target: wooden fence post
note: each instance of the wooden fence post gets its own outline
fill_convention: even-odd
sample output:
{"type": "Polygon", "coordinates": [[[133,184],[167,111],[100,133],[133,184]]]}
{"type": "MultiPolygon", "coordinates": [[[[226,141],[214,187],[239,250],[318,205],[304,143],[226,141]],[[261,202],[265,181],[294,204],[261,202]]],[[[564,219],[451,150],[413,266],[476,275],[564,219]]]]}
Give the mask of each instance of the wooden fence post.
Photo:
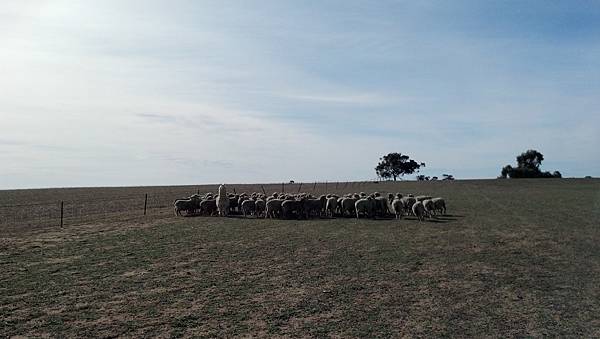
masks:
{"type": "Polygon", "coordinates": [[[60,206],[60,226],[62,229],[63,225],[64,208],[64,203],[65,202],[61,201],[60,206]]]}
{"type": "Polygon", "coordinates": [[[266,196],[266,192],[263,185],[261,185],[262,190],[265,196],[266,196]]]}
{"type": "Polygon", "coordinates": [[[146,192],[145,196],[144,207],[144,215],[146,215],[147,211],[147,201],[148,195],[146,192]]]}
{"type": "Polygon", "coordinates": [[[281,191],[283,194],[284,190],[284,184],[282,181],[281,187],[281,191]]]}
{"type": "Polygon", "coordinates": [[[313,193],[315,190],[317,182],[315,182],[313,186],[313,193]]]}
{"type": "Polygon", "coordinates": [[[325,181],[325,194],[327,194],[327,191],[328,183],[329,182],[325,181]]]}
{"type": "Polygon", "coordinates": [[[302,187],[302,182],[301,182],[298,189],[297,193],[299,193],[302,187]]]}

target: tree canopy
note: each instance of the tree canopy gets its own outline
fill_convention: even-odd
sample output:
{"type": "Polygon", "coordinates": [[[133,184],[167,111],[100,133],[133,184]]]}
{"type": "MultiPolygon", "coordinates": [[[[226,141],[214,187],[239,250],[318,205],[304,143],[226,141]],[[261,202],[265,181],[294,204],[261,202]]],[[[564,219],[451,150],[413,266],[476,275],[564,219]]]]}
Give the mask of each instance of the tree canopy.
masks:
{"type": "Polygon", "coordinates": [[[406,155],[402,155],[401,153],[390,153],[383,156],[378,164],[375,168],[377,175],[382,178],[387,179],[393,178],[395,182],[399,176],[412,174],[418,171],[421,167],[426,167],[424,162],[419,163],[414,160],[410,159],[410,157],[406,155]]]}
{"type": "Polygon", "coordinates": [[[507,165],[502,168],[500,178],[561,178],[562,176],[558,170],[551,173],[547,171],[543,172],[539,169],[544,158],[543,154],[536,150],[531,149],[522,153],[516,157],[517,163],[517,167],[507,165]]]}

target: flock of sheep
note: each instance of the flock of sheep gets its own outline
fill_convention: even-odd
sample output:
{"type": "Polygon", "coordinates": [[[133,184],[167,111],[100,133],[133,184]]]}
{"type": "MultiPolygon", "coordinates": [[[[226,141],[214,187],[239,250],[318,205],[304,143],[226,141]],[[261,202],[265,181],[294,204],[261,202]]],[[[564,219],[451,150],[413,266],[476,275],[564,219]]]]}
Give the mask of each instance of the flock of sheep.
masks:
{"type": "Polygon", "coordinates": [[[183,211],[188,215],[212,215],[227,216],[231,214],[240,214],[246,217],[296,219],[316,217],[362,217],[373,218],[394,216],[397,220],[406,215],[414,215],[422,222],[426,217],[433,218],[438,214],[446,214],[446,204],[443,198],[434,198],[430,196],[419,196],[396,194],[389,194],[385,197],[376,192],[372,194],[361,193],[348,194],[340,196],[334,194],[322,195],[318,198],[306,193],[293,194],[275,193],[268,197],[264,194],[255,193],[249,194],[227,194],[225,185],[219,185],[219,194],[215,197],[212,193],[208,193],[203,196],[195,194],[185,199],[179,199],[174,202],[174,210],[176,215],[181,216],[183,211]]]}

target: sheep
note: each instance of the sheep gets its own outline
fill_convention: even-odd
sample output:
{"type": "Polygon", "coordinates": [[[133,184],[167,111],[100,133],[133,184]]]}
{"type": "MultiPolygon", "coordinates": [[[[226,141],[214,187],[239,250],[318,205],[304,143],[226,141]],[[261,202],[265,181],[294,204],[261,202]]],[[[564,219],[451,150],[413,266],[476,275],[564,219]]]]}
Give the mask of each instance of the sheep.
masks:
{"type": "Polygon", "coordinates": [[[319,214],[321,215],[325,213],[326,209],[326,205],[328,196],[322,195],[319,198],[321,205],[320,204],[320,209],[319,214]]]}
{"type": "Polygon", "coordinates": [[[200,214],[203,215],[213,215],[218,210],[216,200],[212,199],[205,199],[200,202],[200,214]]]}
{"type": "Polygon", "coordinates": [[[375,205],[374,200],[371,196],[368,196],[368,197],[360,199],[355,202],[356,218],[357,216],[357,220],[362,212],[367,217],[375,217],[374,209],[375,205]]]}
{"type": "Polygon", "coordinates": [[[228,215],[229,205],[229,199],[227,195],[225,184],[221,184],[218,190],[219,194],[217,198],[217,206],[219,214],[219,216],[226,216],[228,215]]]}
{"type": "Polygon", "coordinates": [[[418,201],[422,201],[430,199],[432,199],[432,197],[430,196],[424,195],[420,195],[414,198],[418,201]]]}
{"type": "Polygon", "coordinates": [[[244,218],[245,216],[254,214],[256,207],[255,200],[244,200],[241,206],[242,211],[244,218]]]}
{"type": "Polygon", "coordinates": [[[302,214],[303,210],[303,202],[295,200],[286,200],[281,203],[282,212],[282,216],[286,219],[290,219],[293,217],[294,213],[298,219],[299,219],[302,214]]]}
{"type": "Polygon", "coordinates": [[[424,218],[426,213],[425,208],[422,202],[418,201],[419,202],[415,202],[412,206],[412,210],[413,214],[417,217],[419,221],[424,221],[424,218]]]}
{"type": "Polygon", "coordinates": [[[257,218],[263,216],[261,217],[265,217],[266,206],[266,202],[264,199],[260,198],[255,201],[256,209],[256,214],[257,218]]]}
{"type": "Polygon", "coordinates": [[[344,198],[341,203],[341,214],[343,218],[346,214],[347,211],[351,217],[355,214],[355,204],[358,199],[354,198],[344,198]]]}
{"type": "Polygon", "coordinates": [[[334,197],[336,196],[332,196],[327,199],[326,206],[325,210],[326,210],[325,214],[328,218],[329,217],[333,218],[336,212],[338,205],[338,198],[334,197]]]}
{"type": "Polygon", "coordinates": [[[416,203],[416,199],[410,195],[407,196],[400,199],[403,202],[404,206],[403,210],[407,212],[407,214],[408,214],[412,212],[412,206],[416,203]]]}
{"type": "Polygon", "coordinates": [[[375,213],[381,215],[379,216],[386,217],[389,213],[389,207],[387,198],[380,196],[375,196],[374,201],[375,213]]]}
{"type": "Polygon", "coordinates": [[[434,205],[432,200],[430,199],[425,199],[427,200],[423,200],[422,203],[423,205],[427,216],[430,218],[433,216],[434,212],[434,205]]]}
{"type": "Polygon", "coordinates": [[[321,215],[322,207],[322,200],[320,199],[312,199],[308,198],[310,199],[304,199],[303,204],[304,213],[307,219],[316,214],[316,216],[320,216],[321,215]]]}
{"type": "Polygon", "coordinates": [[[195,209],[196,203],[195,199],[191,199],[187,198],[189,199],[178,199],[174,201],[174,212],[176,216],[182,216],[181,212],[186,210],[186,215],[192,214],[195,209]]]}
{"type": "Polygon", "coordinates": [[[229,209],[230,213],[236,213],[238,209],[239,204],[238,206],[239,195],[237,195],[229,194],[229,209]]]}
{"type": "Polygon", "coordinates": [[[402,217],[404,206],[403,202],[402,202],[401,198],[397,198],[392,201],[391,205],[395,215],[396,219],[401,219],[402,217]]]}
{"type": "Polygon", "coordinates": [[[266,203],[266,217],[271,218],[275,218],[280,216],[281,214],[282,208],[282,204],[283,200],[277,199],[271,199],[273,200],[268,200],[266,203]]]}
{"type": "Polygon", "coordinates": [[[445,201],[443,198],[439,197],[437,198],[432,199],[434,207],[434,211],[444,215],[446,214],[446,208],[445,201]]]}

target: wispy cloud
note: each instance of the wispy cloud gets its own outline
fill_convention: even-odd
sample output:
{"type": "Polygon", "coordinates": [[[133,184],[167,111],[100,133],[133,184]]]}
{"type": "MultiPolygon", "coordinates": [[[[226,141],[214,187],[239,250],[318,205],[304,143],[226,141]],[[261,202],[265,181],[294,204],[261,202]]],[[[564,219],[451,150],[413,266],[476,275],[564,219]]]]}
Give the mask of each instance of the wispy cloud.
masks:
{"type": "Polygon", "coordinates": [[[424,173],[438,176],[442,170],[460,177],[495,177],[499,168],[525,148],[538,147],[550,162],[560,158],[563,175],[592,173],[600,167],[598,152],[600,118],[595,112],[600,103],[600,6],[592,2],[575,4],[499,3],[465,1],[383,2],[335,1],[324,3],[196,1],[145,2],[143,12],[139,3],[109,0],[100,2],[13,2],[0,5],[0,35],[3,41],[0,63],[5,66],[0,81],[0,164],[0,187],[170,183],[336,179],[345,180],[373,177],[373,165],[384,152],[401,151],[429,164],[424,173]]]}

